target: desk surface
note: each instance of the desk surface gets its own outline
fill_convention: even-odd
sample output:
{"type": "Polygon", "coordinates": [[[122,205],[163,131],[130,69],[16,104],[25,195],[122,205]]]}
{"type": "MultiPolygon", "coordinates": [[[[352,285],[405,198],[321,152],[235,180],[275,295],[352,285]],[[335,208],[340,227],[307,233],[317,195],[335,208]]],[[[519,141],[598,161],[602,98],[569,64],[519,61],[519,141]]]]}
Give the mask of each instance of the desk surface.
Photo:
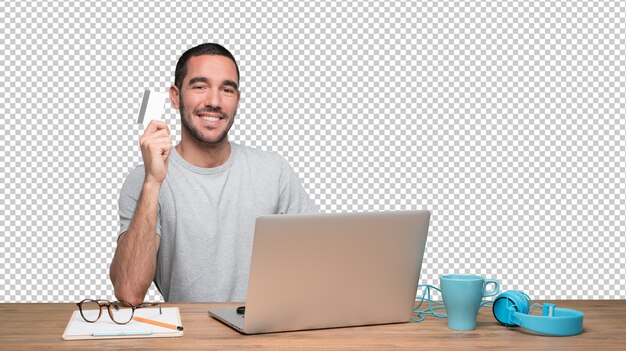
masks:
{"type": "Polygon", "coordinates": [[[240,334],[208,316],[207,311],[209,307],[224,306],[228,304],[177,303],[164,305],[179,306],[185,330],[182,338],[159,338],[75,341],[62,341],[61,337],[72,313],[76,308],[76,304],[0,304],[0,350],[106,350],[111,349],[182,350],[264,349],[361,350],[438,349],[454,350],[469,349],[544,350],[624,350],[626,343],[626,300],[610,301],[556,301],[557,306],[582,310],[585,314],[583,334],[571,337],[550,337],[534,334],[519,328],[504,328],[494,320],[490,309],[483,308],[479,313],[476,330],[463,332],[448,330],[446,320],[429,316],[422,323],[411,323],[280,333],[247,336],[240,334]]]}

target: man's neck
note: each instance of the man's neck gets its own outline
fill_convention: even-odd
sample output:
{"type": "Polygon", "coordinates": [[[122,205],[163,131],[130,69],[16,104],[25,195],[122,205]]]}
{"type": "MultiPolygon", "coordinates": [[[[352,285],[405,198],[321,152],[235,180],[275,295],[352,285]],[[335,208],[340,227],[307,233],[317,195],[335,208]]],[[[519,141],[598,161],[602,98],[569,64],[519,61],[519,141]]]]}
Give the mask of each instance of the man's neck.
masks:
{"type": "Polygon", "coordinates": [[[231,151],[231,146],[226,136],[223,141],[217,144],[210,144],[210,145],[192,141],[187,142],[190,138],[186,138],[183,136],[182,140],[176,147],[177,153],[186,161],[197,167],[208,168],[212,168],[217,167],[225,163],[229,158],[231,151]]]}

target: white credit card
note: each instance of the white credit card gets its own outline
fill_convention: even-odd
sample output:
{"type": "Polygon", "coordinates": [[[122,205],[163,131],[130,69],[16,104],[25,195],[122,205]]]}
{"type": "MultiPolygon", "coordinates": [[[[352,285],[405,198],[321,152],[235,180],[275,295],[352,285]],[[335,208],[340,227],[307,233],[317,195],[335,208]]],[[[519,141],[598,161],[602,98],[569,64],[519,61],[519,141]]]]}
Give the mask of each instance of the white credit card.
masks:
{"type": "Polygon", "coordinates": [[[144,128],[153,120],[163,120],[163,116],[165,111],[166,94],[161,93],[157,93],[149,90],[145,90],[142,99],[142,101],[137,122],[139,124],[143,124],[144,128]]]}

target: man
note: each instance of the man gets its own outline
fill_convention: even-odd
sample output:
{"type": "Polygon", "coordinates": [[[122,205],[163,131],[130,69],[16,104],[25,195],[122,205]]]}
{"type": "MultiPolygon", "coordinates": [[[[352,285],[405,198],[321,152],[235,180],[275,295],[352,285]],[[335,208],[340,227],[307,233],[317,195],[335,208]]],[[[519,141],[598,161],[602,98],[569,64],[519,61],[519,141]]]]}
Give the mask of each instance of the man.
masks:
{"type": "Polygon", "coordinates": [[[127,178],[120,193],[119,208],[121,226],[116,252],[110,268],[110,275],[117,299],[136,305],[141,303],[153,280],[166,301],[244,301],[246,297],[255,221],[258,216],[268,214],[318,212],[318,208],[306,193],[293,169],[279,154],[262,151],[228,142],[227,134],[234,121],[240,99],[238,66],[231,52],[217,44],[202,44],[185,52],[176,64],[175,83],[169,89],[171,104],[180,111],[182,126],[182,139],[174,149],[167,124],[161,121],[151,121],[140,140],[144,165],[136,167],[127,178]]]}

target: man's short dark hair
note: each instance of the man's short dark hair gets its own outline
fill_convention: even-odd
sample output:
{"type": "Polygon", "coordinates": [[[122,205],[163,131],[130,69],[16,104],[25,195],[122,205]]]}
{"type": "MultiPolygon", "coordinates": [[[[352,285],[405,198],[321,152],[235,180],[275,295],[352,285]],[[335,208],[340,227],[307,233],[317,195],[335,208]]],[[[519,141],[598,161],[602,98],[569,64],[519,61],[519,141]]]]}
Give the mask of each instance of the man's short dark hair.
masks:
{"type": "Polygon", "coordinates": [[[187,50],[182,54],[177,63],[175,73],[175,84],[180,91],[182,88],[183,80],[187,72],[188,62],[191,57],[203,55],[215,55],[224,56],[231,59],[235,63],[237,74],[237,81],[239,84],[239,70],[237,62],[231,52],[221,45],[216,43],[204,43],[187,50]]]}

